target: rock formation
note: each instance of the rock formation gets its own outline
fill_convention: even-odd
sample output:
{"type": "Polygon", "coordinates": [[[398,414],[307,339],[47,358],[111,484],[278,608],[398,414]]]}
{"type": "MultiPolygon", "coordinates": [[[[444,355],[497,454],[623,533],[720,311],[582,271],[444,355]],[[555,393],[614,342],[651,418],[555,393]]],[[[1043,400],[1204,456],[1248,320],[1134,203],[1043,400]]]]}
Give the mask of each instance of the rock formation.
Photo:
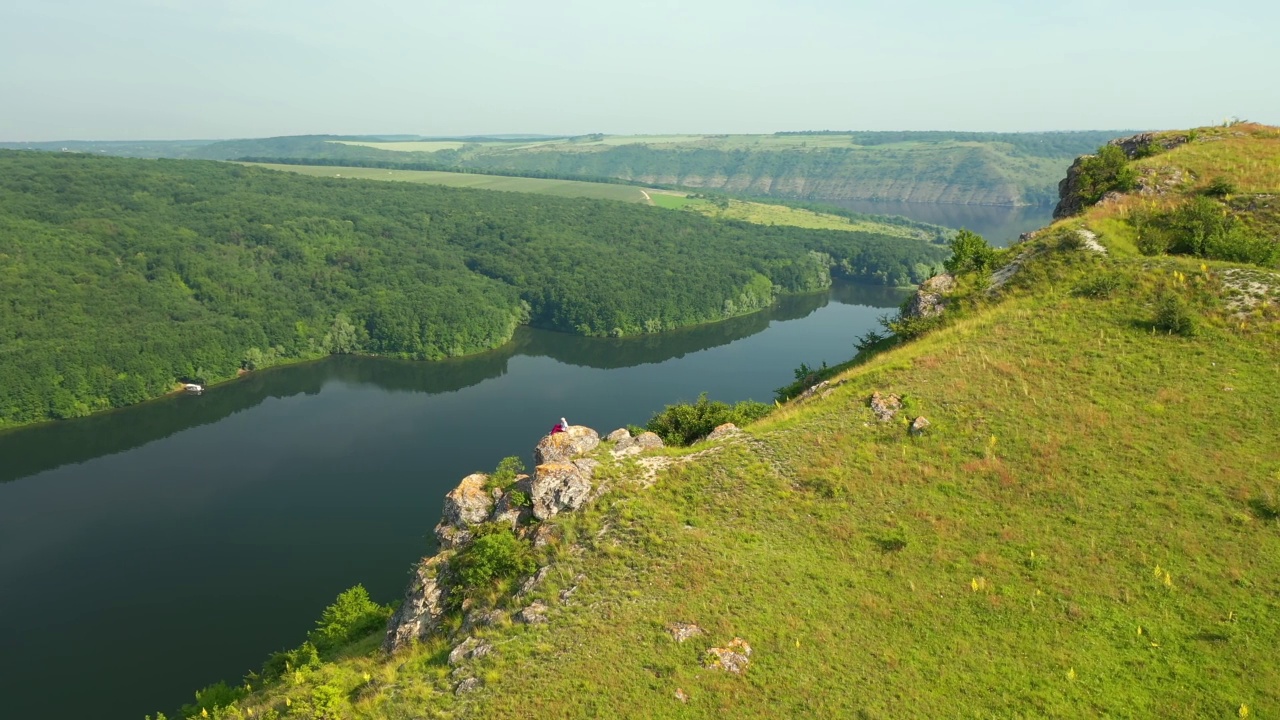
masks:
{"type": "Polygon", "coordinates": [[[393,652],[409,645],[416,639],[425,639],[437,628],[444,614],[444,602],[449,589],[442,576],[442,571],[446,568],[448,556],[442,553],[424,560],[416,567],[404,601],[398,610],[390,619],[383,649],[388,652],[393,652]]]}
{"type": "Polygon", "coordinates": [[[620,457],[625,455],[638,454],[646,450],[662,448],[664,444],[661,438],[653,432],[645,432],[638,436],[625,438],[617,442],[612,452],[615,457],[620,457]]]}
{"type": "Polygon", "coordinates": [[[882,422],[887,422],[891,420],[901,408],[901,399],[896,395],[890,394],[884,395],[877,391],[872,393],[869,404],[878,421],[882,422]]]}
{"type": "Polygon", "coordinates": [[[534,460],[535,466],[551,463],[560,463],[594,450],[600,443],[598,433],[594,430],[584,426],[570,426],[566,431],[545,436],[536,446],[534,452],[534,460]]]}
{"type": "Polygon", "coordinates": [[[545,520],[565,510],[576,510],[590,497],[592,489],[591,478],[598,463],[593,460],[580,459],[567,462],[551,462],[538,465],[533,476],[530,495],[533,516],[539,520],[545,520]]]}
{"type": "Polygon", "coordinates": [[[938,316],[944,311],[945,305],[943,294],[955,288],[955,278],[949,274],[941,274],[928,279],[921,284],[909,302],[903,314],[908,317],[924,318],[938,316]]]}

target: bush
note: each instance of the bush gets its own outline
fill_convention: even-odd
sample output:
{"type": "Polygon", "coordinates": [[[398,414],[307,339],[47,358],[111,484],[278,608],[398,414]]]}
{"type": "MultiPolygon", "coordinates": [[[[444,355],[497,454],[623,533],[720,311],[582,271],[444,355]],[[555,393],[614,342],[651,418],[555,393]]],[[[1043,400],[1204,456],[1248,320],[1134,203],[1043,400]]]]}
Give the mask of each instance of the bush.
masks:
{"type": "Polygon", "coordinates": [[[694,404],[686,403],[668,406],[661,412],[654,415],[647,424],[647,429],[659,435],[668,445],[687,445],[707,435],[718,426],[725,423],[746,424],[767,415],[772,409],[771,405],[748,400],[732,405],[717,401],[711,402],[704,392],[694,404]]]}
{"type": "Polygon", "coordinates": [[[1166,150],[1159,142],[1152,141],[1139,146],[1135,150],[1135,159],[1140,159],[1154,156],[1166,150]]]}
{"type": "Polygon", "coordinates": [[[273,653],[264,664],[262,678],[269,681],[296,670],[305,669],[316,669],[320,667],[321,663],[318,651],[312,643],[308,641],[295,649],[273,653]]]}
{"type": "Polygon", "coordinates": [[[1170,334],[1175,334],[1189,337],[1196,334],[1197,326],[1195,315],[1189,304],[1179,295],[1170,291],[1165,291],[1157,299],[1155,320],[1154,324],[1157,329],[1170,334]]]}
{"type": "Polygon", "coordinates": [[[996,252],[982,236],[961,228],[950,242],[952,257],[943,262],[947,272],[955,275],[971,270],[984,271],[988,269],[994,264],[996,252]]]}
{"type": "Polygon", "coordinates": [[[532,573],[537,567],[529,548],[508,529],[496,526],[480,529],[481,534],[451,561],[450,565],[467,588],[475,588],[487,585],[498,579],[511,578],[532,573]]]}
{"type": "Polygon", "coordinates": [[[1074,294],[1084,297],[1097,298],[1105,298],[1109,297],[1122,288],[1128,288],[1133,283],[1126,277],[1117,273],[1106,273],[1089,277],[1075,286],[1074,294]]]}
{"type": "Polygon", "coordinates": [[[1128,163],[1128,158],[1120,147],[1111,145],[1103,145],[1094,156],[1085,156],[1081,161],[1077,177],[1074,198],[1080,202],[1081,206],[1095,205],[1107,192],[1127,192],[1134,189],[1137,183],[1137,173],[1128,163]]]}
{"type": "Polygon", "coordinates": [[[224,682],[219,682],[201,689],[195,693],[196,703],[184,705],[181,709],[182,717],[200,716],[201,712],[212,713],[218,709],[232,704],[245,696],[247,692],[242,688],[229,686],[224,682]]]}
{"type": "Polygon", "coordinates": [[[526,467],[518,456],[508,456],[501,460],[486,482],[486,488],[505,488],[515,481],[516,476],[524,472],[526,467]]]}
{"type": "Polygon", "coordinates": [[[1224,177],[1219,176],[1210,181],[1203,191],[1205,195],[1216,197],[1224,197],[1236,193],[1236,187],[1231,181],[1224,177]]]}
{"type": "Polygon", "coordinates": [[[315,629],[309,633],[308,639],[320,653],[325,654],[383,627],[391,613],[390,608],[382,606],[372,601],[366,589],[361,584],[340,593],[335,601],[323,611],[315,629]]]}

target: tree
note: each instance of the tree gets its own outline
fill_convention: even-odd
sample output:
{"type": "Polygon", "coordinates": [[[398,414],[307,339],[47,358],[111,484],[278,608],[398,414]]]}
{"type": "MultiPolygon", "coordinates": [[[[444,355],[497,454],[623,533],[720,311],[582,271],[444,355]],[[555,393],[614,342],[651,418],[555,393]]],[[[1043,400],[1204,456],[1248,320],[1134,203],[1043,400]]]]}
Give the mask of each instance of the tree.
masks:
{"type": "Polygon", "coordinates": [[[961,228],[949,244],[953,255],[943,263],[948,272],[954,275],[970,271],[986,271],[994,262],[996,253],[982,236],[961,228]]]}

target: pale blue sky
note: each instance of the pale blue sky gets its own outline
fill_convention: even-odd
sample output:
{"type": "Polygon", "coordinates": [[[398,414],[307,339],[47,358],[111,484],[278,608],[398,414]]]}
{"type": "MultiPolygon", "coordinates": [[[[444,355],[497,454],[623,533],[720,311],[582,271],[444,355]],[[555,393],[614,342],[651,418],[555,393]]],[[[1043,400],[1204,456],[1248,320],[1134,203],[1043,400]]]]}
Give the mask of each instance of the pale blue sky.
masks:
{"type": "Polygon", "coordinates": [[[1187,127],[1217,122],[1229,116],[1280,124],[1280,3],[1272,1],[1198,2],[938,0],[877,1],[783,0],[592,0],[472,0],[446,3],[416,0],[0,0],[0,140],[221,138],[313,133],[415,133],[419,134],[753,132],[804,129],[912,129],[1023,130],[1187,127]]]}

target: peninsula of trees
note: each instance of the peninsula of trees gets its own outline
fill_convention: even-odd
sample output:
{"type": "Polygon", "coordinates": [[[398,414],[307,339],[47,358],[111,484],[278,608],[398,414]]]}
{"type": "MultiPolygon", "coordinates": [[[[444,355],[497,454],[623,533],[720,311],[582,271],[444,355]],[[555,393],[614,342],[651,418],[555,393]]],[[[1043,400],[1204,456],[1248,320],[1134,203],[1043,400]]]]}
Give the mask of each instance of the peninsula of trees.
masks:
{"type": "Polygon", "coordinates": [[[0,151],[0,399],[0,427],[87,414],[169,393],[178,379],[209,383],[272,364],[339,353],[362,353],[425,359],[462,355],[497,347],[522,323],[586,335],[617,336],[653,332],[750,313],[769,305],[778,294],[812,291],[829,286],[833,274],[865,282],[900,285],[927,278],[946,252],[940,245],[885,234],[759,226],[622,203],[389,183],[353,183],[204,161],[136,160],[86,155],[0,151]]]}

